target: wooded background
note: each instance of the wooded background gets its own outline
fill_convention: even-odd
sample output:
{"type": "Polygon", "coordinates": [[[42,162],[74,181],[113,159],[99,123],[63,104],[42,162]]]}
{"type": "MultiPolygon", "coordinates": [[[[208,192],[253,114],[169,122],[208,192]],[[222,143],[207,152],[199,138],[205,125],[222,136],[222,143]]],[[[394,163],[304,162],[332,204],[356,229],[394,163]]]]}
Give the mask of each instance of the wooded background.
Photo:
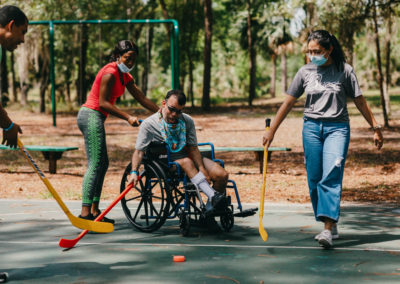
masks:
{"type": "MultiPolygon", "coordinates": [[[[391,90],[400,84],[399,33],[399,1],[379,0],[339,0],[331,1],[309,0],[138,0],[25,0],[21,1],[1,1],[1,5],[11,4],[19,6],[26,14],[30,21],[53,20],[141,19],[175,19],[179,22],[180,84],[190,99],[189,105],[209,110],[213,105],[230,102],[252,106],[258,100],[277,97],[284,93],[297,71],[305,62],[306,40],[311,30],[325,29],[336,35],[344,50],[349,64],[354,67],[363,90],[374,89],[379,90],[381,106],[385,125],[388,126],[391,113],[390,102],[391,90]]],[[[84,102],[98,70],[107,62],[115,44],[121,39],[131,39],[139,45],[140,53],[135,69],[131,72],[140,88],[153,100],[160,101],[170,87],[170,46],[169,35],[171,28],[167,25],[131,24],[105,24],[99,25],[80,24],[76,25],[56,25],[55,33],[56,100],[58,105],[64,105],[71,110],[84,102]],[[81,85],[78,78],[84,78],[81,85]]],[[[31,25],[26,36],[25,43],[12,53],[4,50],[1,65],[1,92],[3,105],[9,101],[24,106],[29,105],[41,112],[47,112],[50,102],[49,53],[48,26],[31,25]]],[[[126,96],[118,103],[128,105],[136,104],[130,97],[126,96]]]]}

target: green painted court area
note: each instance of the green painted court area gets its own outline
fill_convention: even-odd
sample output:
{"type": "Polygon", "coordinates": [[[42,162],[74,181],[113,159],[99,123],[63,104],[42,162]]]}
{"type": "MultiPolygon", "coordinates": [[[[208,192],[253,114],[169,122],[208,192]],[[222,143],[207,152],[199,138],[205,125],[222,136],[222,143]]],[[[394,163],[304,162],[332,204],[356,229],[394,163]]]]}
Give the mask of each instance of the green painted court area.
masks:
{"type": "MultiPolygon", "coordinates": [[[[263,242],[258,233],[258,215],[245,218],[235,218],[235,224],[231,232],[211,232],[204,228],[193,227],[189,237],[180,237],[177,219],[169,220],[158,232],[147,234],[136,231],[127,221],[121,208],[117,206],[108,216],[116,219],[115,231],[110,234],[87,234],[73,249],[64,250],[57,245],[60,237],[74,239],[81,231],[73,227],[54,201],[0,200],[0,272],[7,271],[11,283],[217,283],[400,283],[400,209],[384,205],[363,206],[343,205],[339,227],[340,239],[334,242],[334,250],[322,250],[313,238],[323,227],[315,222],[309,205],[265,204],[264,224],[269,236],[267,242],[263,242]],[[173,255],[184,255],[187,260],[182,263],[173,263],[173,255]]],[[[73,214],[79,215],[80,202],[66,202],[73,214]]],[[[253,203],[245,207],[255,207],[253,203]]]]}

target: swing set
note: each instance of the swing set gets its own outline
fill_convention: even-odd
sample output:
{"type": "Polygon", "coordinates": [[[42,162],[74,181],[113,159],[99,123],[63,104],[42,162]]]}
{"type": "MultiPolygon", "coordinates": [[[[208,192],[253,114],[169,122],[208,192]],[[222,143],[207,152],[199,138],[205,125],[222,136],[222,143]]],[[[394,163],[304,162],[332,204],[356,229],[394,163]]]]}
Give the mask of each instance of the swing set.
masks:
{"type": "Polygon", "coordinates": [[[53,126],[56,126],[56,110],[55,87],[55,74],[54,51],[54,35],[55,25],[65,25],[88,24],[172,24],[173,28],[173,32],[170,33],[170,44],[171,66],[171,81],[172,89],[176,89],[179,88],[179,53],[178,48],[179,30],[179,26],[177,21],[173,19],[162,20],[152,19],[130,19],[126,20],[59,20],[33,21],[28,23],[31,25],[49,25],[49,38],[50,60],[50,73],[51,93],[53,126]]]}

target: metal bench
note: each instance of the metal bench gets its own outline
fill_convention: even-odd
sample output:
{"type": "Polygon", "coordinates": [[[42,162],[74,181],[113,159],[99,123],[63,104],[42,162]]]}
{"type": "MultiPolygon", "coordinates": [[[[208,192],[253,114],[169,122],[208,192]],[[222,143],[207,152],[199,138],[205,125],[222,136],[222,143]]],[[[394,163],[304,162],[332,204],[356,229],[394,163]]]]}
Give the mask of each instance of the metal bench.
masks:
{"type": "MultiPolygon", "coordinates": [[[[256,160],[259,161],[260,173],[262,173],[263,167],[264,152],[264,148],[262,147],[215,147],[215,152],[254,152],[256,160]]],[[[272,152],[281,151],[291,151],[291,148],[283,147],[269,147],[268,150],[268,161],[270,161],[272,153],[272,152]]],[[[206,150],[205,148],[204,151],[206,150]]]]}
{"type": "MultiPolygon", "coordinates": [[[[41,151],[45,159],[49,161],[49,172],[52,174],[56,174],[57,166],[57,160],[61,159],[62,155],[65,151],[77,150],[78,148],[79,147],[75,147],[53,146],[49,146],[29,145],[25,145],[25,148],[29,151],[41,151]]],[[[3,145],[0,144],[0,150],[15,150],[19,148],[11,148],[7,146],[3,145]]]]}

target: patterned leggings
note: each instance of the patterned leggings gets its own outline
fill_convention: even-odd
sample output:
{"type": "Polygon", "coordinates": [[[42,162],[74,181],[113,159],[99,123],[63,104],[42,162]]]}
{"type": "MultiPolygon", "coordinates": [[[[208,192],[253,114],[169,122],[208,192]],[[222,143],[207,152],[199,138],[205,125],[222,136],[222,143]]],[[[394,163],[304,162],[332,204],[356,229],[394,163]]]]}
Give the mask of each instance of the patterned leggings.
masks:
{"type": "Polygon", "coordinates": [[[78,126],[84,137],[86,154],[88,161],[88,166],[83,180],[82,191],[82,206],[90,206],[94,202],[99,202],[105,175],[107,171],[109,163],[107,152],[106,140],[104,122],[106,117],[100,112],[82,106],[78,114],[77,121],[78,126]]]}

